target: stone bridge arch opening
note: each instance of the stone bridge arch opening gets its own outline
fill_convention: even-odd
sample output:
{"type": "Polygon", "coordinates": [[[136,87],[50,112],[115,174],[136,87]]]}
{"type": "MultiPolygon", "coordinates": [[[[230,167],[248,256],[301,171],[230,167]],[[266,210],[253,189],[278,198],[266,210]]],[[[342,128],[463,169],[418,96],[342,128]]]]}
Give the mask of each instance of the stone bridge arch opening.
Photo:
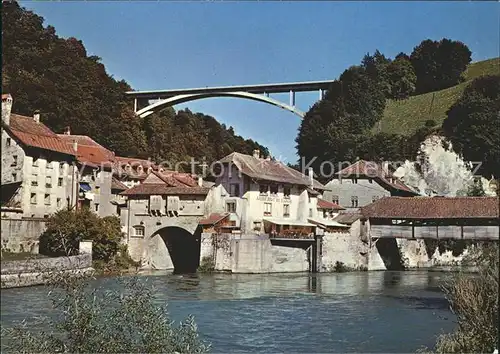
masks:
{"type": "Polygon", "coordinates": [[[182,274],[195,273],[200,263],[201,232],[201,228],[199,226],[193,234],[183,228],[175,226],[168,226],[157,231],[152,237],[159,235],[165,244],[174,267],[173,274],[182,274]]]}

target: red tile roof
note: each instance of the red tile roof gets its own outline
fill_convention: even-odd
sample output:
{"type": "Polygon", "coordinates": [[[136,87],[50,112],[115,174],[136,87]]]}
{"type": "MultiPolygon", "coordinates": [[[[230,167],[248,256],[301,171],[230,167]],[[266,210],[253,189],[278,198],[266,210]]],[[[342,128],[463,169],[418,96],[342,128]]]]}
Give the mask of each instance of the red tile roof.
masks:
{"type": "Polygon", "coordinates": [[[418,195],[418,193],[413,190],[409,187],[405,185],[402,181],[393,176],[392,172],[388,170],[384,170],[384,168],[376,162],[372,161],[359,160],[355,163],[337,172],[336,174],[342,177],[351,177],[355,176],[357,177],[361,176],[375,179],[383,185],[395,189],[409,193],[409,194],[418,195]]]}
{"type": "Polygon", "coordinates": [[[89,165],[94,167],[113,168],[114,154],[112,152],[93,140],[92,138],[82,135],[78,135],[58,134],[58,137],[65,142],[70,149],[73,149],[73,143],[77,141],[77,150],[76,152],[77,158],[80,163],[89,165]]]}
{"type": "Polygon", "coordinates": [[[143,183],[133,187],[119,194],[124,195],[183,195],[207,195],[210,189],[201,187],[171,187],[166,184],[143,183]]]}
{"type": "Polygon", "coordinates": [[[344,210],[346,209],[342,207],[335,203],[324,200],[325,199],[318,198],[317,203],[317,208],[323,209],[340,210],[344,210]]]}
{"type": "Polygon", "coordinates": [[[11,114],[10,123],[8,126],[2,122],[3,127],[8,131],[22,144],[29,147],[42,149],[61,153],[69,155],[74,155],[73,150],[65,143],[51,130],[41,122],[37,122],[31,117],[22,116],[17,114],[11,114]]]}
{"type": "Polygon", "coordinates": [[[368,218],[407,219],[452,219],[475,218],[499,218],[499,197],[384,197],[371,204],[361,208],[362,214],[368,218]]]}
{"type": "Polygon", "coordinates": [[[114,177],[112,177],[111,189],[114,190],[127,190],[128,188],[128,187],[114,177]]]}
{"type": "Polygon", "coordinates": [[[200,220],[199,224],[202,225],[214,225],[228,217],[231,214],[227,213],[221,213],[223,214],[217,213],[213,213],[208,216],[208,217],[201,220],[200,220]]]}
{"type": "MultiPolygon", "coordinates": [[[[240,172],[252,178],[269,181],[309,186],[310,182],[309,177],[296,170],[289,167],[279,161],[273,160],[268,160],[235,152],[234,152],[218,161],[221,163],[232,163],[237,167],[240,172]]],[[[314,179],[313,186],[316,189],[325,189],[325,187],[320,183],[314,179]]]]}

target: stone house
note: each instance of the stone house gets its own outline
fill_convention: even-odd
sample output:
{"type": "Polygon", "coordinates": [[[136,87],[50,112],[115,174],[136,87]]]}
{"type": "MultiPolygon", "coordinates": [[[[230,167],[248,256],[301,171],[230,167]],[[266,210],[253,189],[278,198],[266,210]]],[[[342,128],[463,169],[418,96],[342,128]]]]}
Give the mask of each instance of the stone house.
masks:
{"type": "Polygon", "coordinates": [[[419,194],[395,177],[388,167],[384,167],[376,162],[360,160],[355,163],[347,167],[336,173],[337,177],[326,184],[326,190],[323,196],[325,200],[335,203],[347,209],[352,210],[359,208],[372,203],[380,198],[387,196],[396,196],[411,197],[419,194]]]}
{"type": "Polygon", "coordinates": [[[11,95],[2,95],[2,205],[2,215],[9,217],[33,217],[44,218],[63,208],[72,208],[76,205],[77,185],[76,171],[73,167],[75,156],[73,150],[66,144],[51,130],[40,121],[40,114],[36,112],[32,117],[28,117],[11,113],[12,99],[11,95]]]}
{"type": "Polygon", "coordinates": [[[252,156],[235,152],[218,161],[220,168],[219,177],[215,178],[218,188],[213,192],[219,196],[222,203],[222,208],[217,202],[210,208],[215,212],[225,212],[230,214],[230,218],[242,234],[281,234],[285,233],[312,234],[315,225],[311,223],[308,219],[323,219],[323,209],[317,209],[318,196],[325,187],[313,178],[313,173],[311,169],[308,176],[287,166],[281,162],[267,158],[261,158],[257,149],[252,156]]]}
{"type": "Polygon", "coordinates": [[[117,215],[117,207],[113,202],[117,200],[118,193],[124,190],[125,186],[120,186],[117,190],[116,185],[113,181],[114,153],[99,144],[90,137],[82,135],[72,135],[68,127],[64,133],[57,136],[66,143],[68,147],[72,149],[77,158],[77,162],[78,196],[78,208],[86,207],[102,217],[113,215],[117,215]]]}
{"type": "Polygon", "coordinates": [[[137,185],[122,192],[121,195],[127,198],[126,205],[121,211],[121,220],[125,230],[126,238],[125,242],[128,246],[130,256],[137,261],[141,261],[143,267],[161,269],[173,269],[180,272],[194,272],[199,265],[200,251],[200,238],[201,228],[198,223],[207,213],[205,201],[210,189],[202,186],[202,180],[196,180],[189,174],[170,171],[161,173],[156,171],[148,173],[141,184],[137,185]]]}

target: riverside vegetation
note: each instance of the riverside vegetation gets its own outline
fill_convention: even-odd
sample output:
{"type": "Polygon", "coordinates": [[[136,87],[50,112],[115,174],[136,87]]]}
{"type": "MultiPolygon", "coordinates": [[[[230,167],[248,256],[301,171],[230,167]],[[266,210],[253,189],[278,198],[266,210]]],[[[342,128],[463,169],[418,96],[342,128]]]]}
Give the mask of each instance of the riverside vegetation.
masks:
{"type": "Polygon", "coordinates": [[[48,296],[51,301],[56,316],[41,318],[31,322],[24,322],[20,325],[8,328],[2,327],[1,331],[3,352],[22,353],[205,353],[210,351],[210,345],[199,337],[194,319],[191,315],[177,326],[170,320],[166,306],[160,306],[155,303],[154,289],[137,277],[126,278],[123,282],[122,290],[104,291],[91,287],[90,277],[82,275],[71,275],[54,272],[47,276],[49,291],[48,296]]]}
{"type": "Polygon", "coordinates": [[[62,256],[70,256],[78,254],[80,241],[88,240],[92,241],[93,266],[99,273],[118,273],[132,269],[136,269],[139,264],[133,261],[129,256],[126,245],[121,243],[124,236],[121,230],[120,221],[118,217],[112,216],[102,218],[86,208],[75,210],[62,210],[57,212],[48,219],[46,231],[41,235],[39,248],[40,254],[53,257],[62,256]]]}

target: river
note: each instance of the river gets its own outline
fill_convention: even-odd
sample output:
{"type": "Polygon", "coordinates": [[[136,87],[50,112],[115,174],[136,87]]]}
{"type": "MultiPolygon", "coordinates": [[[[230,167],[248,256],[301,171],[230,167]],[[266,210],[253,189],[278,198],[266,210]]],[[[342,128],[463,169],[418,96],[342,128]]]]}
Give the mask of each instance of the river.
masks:
{"type": "MultiPolygon", "coordinates": [[[[189,313],[194,315],[202,337],[212,343],[212,352],[323,352],[413,352],[423,346],[433,346],[439,333],[452,331],[454,327],[454,317],[438,287],[449,274],[423,271],[403,272],[368,272],[321,274],[317,275],[303,274],[246,275],[226,274],[183,276],[159,272],[143,275],[143,279],[154,285],[159,301],[168,301],[170,315],[175,321],[183,320],[189,313]]],[[[50,309],[44,286],[1,290],[1,325],[8,325],[20,320],[47,313],[50,309]]],[[[95,279],[95,285],[104,288],[115,288],[121,286],[115,277],[95,279]]]]}

